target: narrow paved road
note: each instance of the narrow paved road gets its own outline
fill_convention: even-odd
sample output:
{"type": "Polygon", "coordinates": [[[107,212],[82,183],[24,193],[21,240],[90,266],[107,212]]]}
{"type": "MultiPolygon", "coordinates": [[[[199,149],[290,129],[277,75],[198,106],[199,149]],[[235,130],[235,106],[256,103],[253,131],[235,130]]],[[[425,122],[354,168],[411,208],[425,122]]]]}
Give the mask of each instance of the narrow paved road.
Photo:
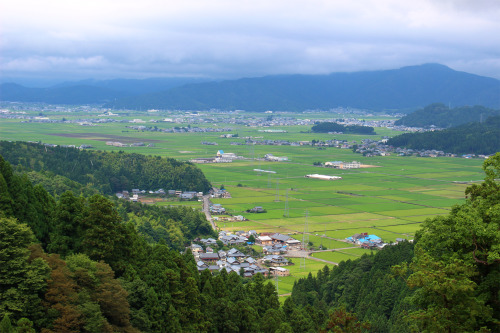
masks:
{"type": "Polygon", "coordinates": [[[217,231],[216,226],[212,218],[210,211],[210,195],[204,195],[203,198],[203,212],[205,213],[206,217],[206,218],[210,223],[213,229],[213,230],[217,231]]]}

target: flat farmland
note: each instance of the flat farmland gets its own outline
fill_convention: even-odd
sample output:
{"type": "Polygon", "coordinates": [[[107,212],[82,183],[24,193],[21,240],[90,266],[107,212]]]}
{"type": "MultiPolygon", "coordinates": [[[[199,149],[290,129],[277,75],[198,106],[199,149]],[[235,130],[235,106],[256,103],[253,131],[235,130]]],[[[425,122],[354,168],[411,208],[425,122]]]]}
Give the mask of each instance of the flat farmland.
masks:
{"type": "MultiPolygon", "coordinates": [[[[435,216],[448,214],[452,206],[465,202],[464,192],[469,183],[483,180],[482,160],[457,158],[428,158],[395,156],[365,157],[350,150],[330,147],[320,149],[310,145],[295,146],[285,145],[245,145],[245,137],[253,137],[259,140],[278,140],[301,141],[341,139],[359,142],[366,138],[375,139],[398,134],[387,129],[375,128],[378,135],[372,136],[314,133],[309,133],[309,126],[280,126],[286,133],[272,133],[258,132],[262,128],[222,123],[197,125],[214,128],[232,127],[232,132],[167,133],[135,130],[127,127],[133,125],[126,122],[102,123],[86,126],[70,123],[33,123],[10,119],[0,119],[0,140],[38,141],[63,145],[77,145],[88,144],[100,150],[116,150],[175,158],[186,161],[195,158],[213,157],[219,149],[244,157],[231,163],[205,164],[197,165],[216,188],[223,185],[231,194],[232,198],[212,199],[212,203],[221,203],[229,214],[245,216],[249,221],[237,222],[217,222],[218,229],[227,230],[253,230],[288,234],[302,241],[304,231],[313,248],[336,249],[353,246],[344,242],[345,238],[357,233],[365,232],[377,235],[387,242],[393,242],[397,238],[412,239],[423,221],[435,216]],[[348,170],[340,170],[314,166],[313,162],[340,161],[355,161],[372,167],[348,170]],[[106,141],[119,141],[125,143],[143,142],[152,145],[140,147],[115,147],[106,145],[106,141]],[[305,175],[314,173],[343,177],[334,181],[305,178],[305,175]],[[288,157],[288,162],[269,162],[262,160],[265,154],[288,157]],[[267,212],[250,214],[245,211],[261,205],[267,212]],[[220,138],[221,133],[239,134],[237,138],[220,138]],[[218,145],[206,145],[201,142],[212,142],[218,145]],[[266,170],[274,173],[258,171],[254,169],[266,170]]],[[[325,263],[307,259],[305,270],[295,257],[291,277],[280,278],[280,293],[290,292],[294,279],[321,268],[325,263]]],[[[371,251],[357,249],[315,253],[315,258],[333,262],[356,258],[371,251]]],[[[154,122],[169,115],[155,116],[135,113],[120,116],[122,120],[140,118],[146,121],[146,126],[156,126],[160,129],[189,125],[154,122]]],[[[54,118],[78,119],[85,118],[83,114],[53,114],[54,118]]],[[[161,204],[186,204],[195,208],[199,203],[166,203],[161,204]]],[[[309,119],[316,116],[308,114],[309,119]]]]}

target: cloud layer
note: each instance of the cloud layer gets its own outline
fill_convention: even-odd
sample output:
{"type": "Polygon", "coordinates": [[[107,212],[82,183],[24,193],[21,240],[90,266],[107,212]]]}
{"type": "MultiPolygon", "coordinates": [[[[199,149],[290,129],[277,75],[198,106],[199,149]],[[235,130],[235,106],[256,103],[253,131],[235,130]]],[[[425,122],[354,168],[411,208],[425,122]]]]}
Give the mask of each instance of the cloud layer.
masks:
{"type": "Polygon", "coordinates": [[[422,0],[411,2],[396,0],[369,0],[353,1],[321,0],[252,0],[187,0],[183,1],[161,0],[88,0],[84,1],[50,0],[45,1],[17,0],[0,4],[0,75],[4,77],[24,77],[57,78],[69,80],[88,78],[139,78],[165,76],[195,76],[221,78],[293,73],[323,73],[394,68],[431,62],[442,63],[455,69],[493,77],[500,78],[500,3],[495,0],[422,0]]]}

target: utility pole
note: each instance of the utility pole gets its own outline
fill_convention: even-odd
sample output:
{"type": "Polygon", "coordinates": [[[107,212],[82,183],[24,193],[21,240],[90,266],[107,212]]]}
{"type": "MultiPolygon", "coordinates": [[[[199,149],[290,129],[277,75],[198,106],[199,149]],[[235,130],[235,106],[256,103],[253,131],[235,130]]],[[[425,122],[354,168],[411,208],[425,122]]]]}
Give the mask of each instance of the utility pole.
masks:
{"type": "Polygon", "coordinates": [[[286,189],[286,195],[285,208],[283,216],[285,217],[289,217],[289,202],[288,189],[286,189]]]}
{"type": "Polygon", "coordinates": [[[308,228],[308,219],[307,221],[308,215],[308,210],[306,210],[305,220],[303,236],[302,242],[303,252],[304,254],[302,258],[300,268],[306,269],[306,262],[307,250],[307,246],[309,241],[308,228]]]}
{"type": "Polygon", "coordinates": [[[276,182],[276,193],[275,202],[279,202],[280,201],[279,198],[279,180],[277,177],[276,182]]]}

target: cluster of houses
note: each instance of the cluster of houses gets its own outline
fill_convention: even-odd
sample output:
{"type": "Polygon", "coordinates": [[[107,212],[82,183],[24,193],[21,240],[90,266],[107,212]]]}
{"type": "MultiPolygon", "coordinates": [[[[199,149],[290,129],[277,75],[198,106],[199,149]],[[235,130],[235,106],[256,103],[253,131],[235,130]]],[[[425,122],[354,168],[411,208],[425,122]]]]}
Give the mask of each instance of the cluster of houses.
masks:
{"type": "Polygon", "coordinates": [[[256,243],[262,245],[264,248],[264,254],[268,251],[271,252],[275,249],[279,249],[280,253],[286,253],[287,250],[296,250],[301,249],[302,245],[301,242],[289,236],[278,233],[261,233],[256,239],[256,243]]]}
{"type": "Polygon", "coordinates": [[[149,190],[149,191],[137,189],[132,189],[131,193],[128,191],[124,191],[116,193],[116,196],[121,199],[128,199],[132,201],[137,202],[140,195],[144,195],[147,193],[151,195],[162,195],[175,196],[181,199],[190,200],[195,198],[199,198],[203,196],[203,192],[190,191],[170,190],[166,191],[163,189],[159,189],[155,191],[149,190]]]}
{"type": "Polygon", "coordinates": [[[215,188],[214,186],[210,192],[211,197],[214,198],[231,198],[231,193],[226,190],[222,188],[223,189],[215,188]]]}
{"type": "Polygon", "coordinates": [[[106,145],[110,146],[119,147],[139,147],[143,146],[152,147],[156,146],[152,143],[149,143],[147,144],[143,142],[137,142],[129,144],[124,143],[115,141],[108,141],[107,140],[106,145]]]}
{"type": "Polygon", "coordinates": [[[288,161],[288,157],[285,156],[281,157],[275,156],[272,154],[266,154],[264,157],[265,160],[267,161],[280,162],[284,161],[288,161]]]}
{"type": "Polygon", "coordinates": [[[241,215],[236,215],[232,216],[213,216],[213,220],[223,222],[238,222],[247,221],[248,219],[241,215]]]}
{"type": "Polygon", "coordinates": [[[212,204],[209,209],[211,214],[225,214],[226,212],[225,208],[220,204],[216,203],[218,204],[212,204]]]}
{"type": "Polygon", "coordinates": [[[289,249],[301,249],[301,242],[288,236],[277,233],[263,233],[259,235],[254,229],[247,232],[243,231],[232,233],[221,231],[218,236],[218,240],[211,238],[194,240],[203,245],[195,244],[191,244],[191,250],[197,262],[197,266],[199,271],[207,269],[213,272],[217,272],[224,269],[228,272],[234,271],[247,277],[260,273],[266,276],[270,275],[286,276],[290,275],[289,270],[282,267],[292,264],[289,260],[284,257],[289,249]],[[263,258],[253,258],[243,253],[235,248],[225,251],[221,250],[216,252],[213,248],[217,246],[217,241],[221,242],[227,247],[251,244],[248,239],[252,236],[263,248],[263,258]]]}
{"type": "Polygon", "coordinates": [[[347,238],[346,239],[351,242],[360,246],[367,249],[382,248],[386,246],[387,244],[383,242],[381,238],[375,235],[370,235],[367,233],[357,233],[347,238]]]}
{"type": "Polygon", "coordinates": [[[211,248],[207,247],[205,252],[203,252],[203,248],[199,245],[193,244],[191,248],[197,264],[198,271],[208,270],[213,273],[225,270],[229,273],[233,271],[245,277],[250,277],[258,273],[268,277],[270,272],[268,268],[264,268],[257,260],[243,253],[235,248],[231,248],[230,250],[226,251],[221,250],[216,252],[211,248]]]}
{"type": "Polygon", "coordinates": [[[324,163],[325,167],[329,167],[337,169],[354,169],[361,168],[361,163],[356,161],[349,162],[337,161],[330,161],[324,163]]]}
{"type": "Polygon", "coordinates": [[[190,162],[195,163],[201,164],[206,163],[231,163],[233,160],[238,159],[243,159],[243,157],[242,156],[238,156],[234,153],[226,153],[222,150],[218,150],[215,157],[205,158],[199,158],[191,159],[190,162]]]}

